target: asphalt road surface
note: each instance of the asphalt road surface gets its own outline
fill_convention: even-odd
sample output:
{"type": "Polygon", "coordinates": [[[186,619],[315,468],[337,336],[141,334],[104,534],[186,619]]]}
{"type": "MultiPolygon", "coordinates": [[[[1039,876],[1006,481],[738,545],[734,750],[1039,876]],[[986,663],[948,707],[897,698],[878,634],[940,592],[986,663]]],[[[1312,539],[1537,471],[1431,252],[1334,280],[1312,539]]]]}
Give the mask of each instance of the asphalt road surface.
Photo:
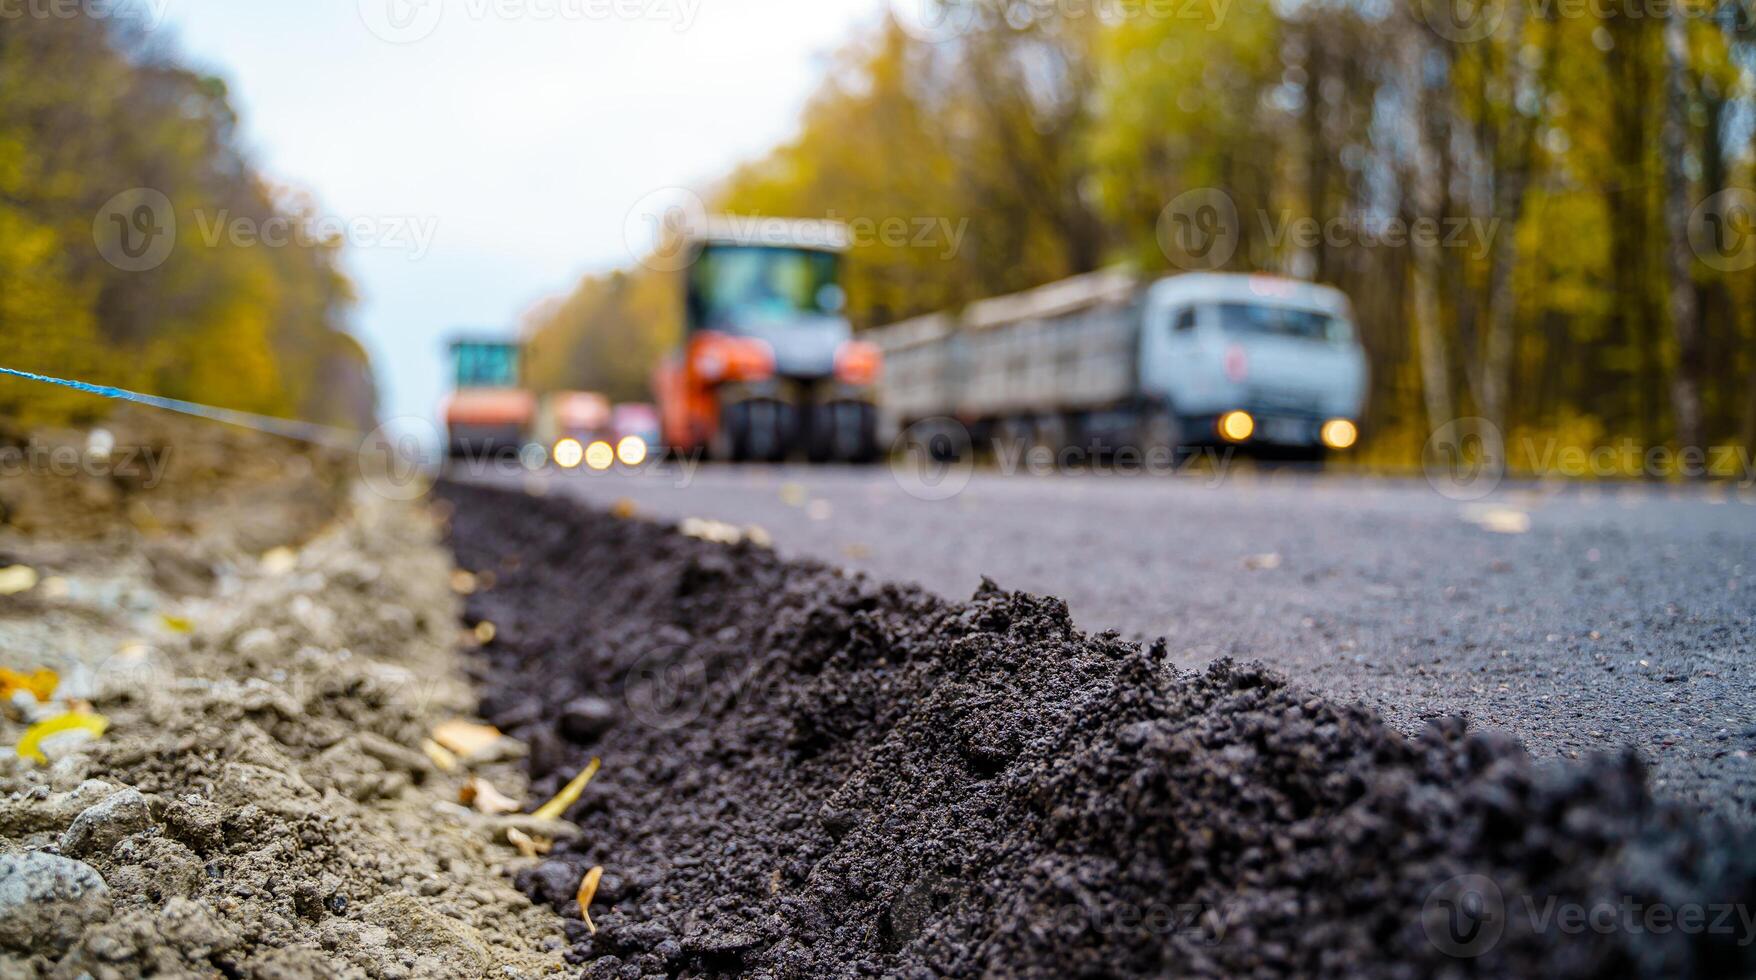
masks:
{"type": "Polygon", "coordinates": [[[1574,757],[1631,743],[1652,764],[1657,791],[1750,824],[1756,817],[1756,493],[1725,485],[1684,489],[1647,485],[1508,486],[1479,501],[1450,500],[1421,479],[1387,480],[1282,471],[1172,476],[1028,476],[976,471],[958,493],[954,481],[924,491],[907,470],[846,468],[701,466],[689,474],[668,463],[637,473],[479,473],[459,478],[569,495],[605,507],[629,500],[644,517],[701,518],[764,529],[783,556],[805,556],[964,599],[988,576],[1004,587],[1062,597],[1081,627],[1142,639],[1167,637],[1175,661],[1190,668],[1224,656],[1269,662],[1309,688],[1370,704],[1408,731],[1430,717],[1454,714],[1519,735],[1539,758],[1574,757]]]}

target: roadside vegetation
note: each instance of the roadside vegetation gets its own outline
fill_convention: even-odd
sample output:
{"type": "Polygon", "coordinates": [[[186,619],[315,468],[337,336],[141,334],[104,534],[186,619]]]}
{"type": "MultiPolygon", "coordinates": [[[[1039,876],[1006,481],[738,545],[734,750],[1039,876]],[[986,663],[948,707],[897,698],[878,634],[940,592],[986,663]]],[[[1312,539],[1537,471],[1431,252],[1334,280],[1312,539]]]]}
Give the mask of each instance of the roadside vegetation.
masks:
{"type": "MultiPolygon", "coordinates": [[[[372,417],[372,386],[365,351],[342,329],[354,294],[339,266],[339,243],[314,239],[269,249],[200,233],[203,222],[244,220],[262,228],[275,219],[305,220],[313,202],[264,180],[240,145],[237,116],[223,81],[188,68],[127,20],[80,17],[8,17],[0,22],[0,365],[128,387],[250,411],[354,424],[372,417]],[[106,216],[149,219],[127,230],[151,265],[146,249],[167,231],[162,215],[112,203],[137,188],[155,191],[173,203],[178,243],[151,269],[107,258],[100,241],[106,216]]],[[[43,425],[78,422],[106,407],[90,397],[0,380],[0,417],[15,434],[43,425]]]]}

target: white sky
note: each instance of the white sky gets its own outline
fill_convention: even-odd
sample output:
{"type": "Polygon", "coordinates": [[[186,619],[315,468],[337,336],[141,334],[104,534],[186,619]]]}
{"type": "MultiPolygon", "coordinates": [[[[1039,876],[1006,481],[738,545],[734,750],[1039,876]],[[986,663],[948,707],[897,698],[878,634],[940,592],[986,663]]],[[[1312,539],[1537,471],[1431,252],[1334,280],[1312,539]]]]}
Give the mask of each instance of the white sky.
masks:
{"type": "Polygon", "coordinates": [[[186,59],[229,80],[255,162],[275,180],[309,190],[327,216],[365,220],[388,241],[351,246],[346,263],[362,294],[353,326],[374,355],[386,418],[433,415],[444,387],[442,339],[458,328],[510,330],[532,302],[567,291],[580,275],[630,263],[623,222],[641,197],[671,186],[700,186],[792,134],[801,108],[839,45],[881,18],[887,0],[154,0],[164,3],[168,30],[186,59]],[[423,36],[409,43],[387,43],[367,23],[385,30],[398,23],[423,36]],[[416,228],[431,229],[432,242],[423,255],[414,243],[416,228]]]}

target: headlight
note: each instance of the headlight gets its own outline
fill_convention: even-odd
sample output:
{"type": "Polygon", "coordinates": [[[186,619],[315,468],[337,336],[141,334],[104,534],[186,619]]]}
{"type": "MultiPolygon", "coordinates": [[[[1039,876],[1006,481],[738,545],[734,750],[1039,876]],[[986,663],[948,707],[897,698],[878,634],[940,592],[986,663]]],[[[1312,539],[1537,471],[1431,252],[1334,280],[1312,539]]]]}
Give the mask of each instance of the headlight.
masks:
{"type": "Polygon", "coordinates": [[[552,456],[556,464],[564,469],[574,469],[581,465],[585,457],[585,449],[578,440],[571,438],[563,438],[555,443],[552,452],[552,456]]]}
{"type": "Polygon", "coordinates": [[[585,451],[585,462],[593,471],[606,471],[614,464],[615,452],[608,442],[599,440],[592,443],[585,451]]]}
{"type": "Polygon", "coordinates": [[[1248,412],[1234,411],[1221,416],[1217,427],[1220,435],[1229,441],[1240,443],[1250,439],[1255,432],[1256,422],[1248,412]]]}
{"type": "Polygon", "coordinates": [[[630,435],[621,439],[616,448],[616,456],[626,467],[637,467],[644,462],[648,454],[648,448],[645,440],[638,436],[630,435]]]}
{"type": "Polygon", "coordinates": [[[1332,419],[1324,424],[1321,430],[1321,438],[1326,447],[1336,450],[1345,450],[1354,446],[1358,440],[1358,429],[1354,423],[1345,419],[1332,419]]]}

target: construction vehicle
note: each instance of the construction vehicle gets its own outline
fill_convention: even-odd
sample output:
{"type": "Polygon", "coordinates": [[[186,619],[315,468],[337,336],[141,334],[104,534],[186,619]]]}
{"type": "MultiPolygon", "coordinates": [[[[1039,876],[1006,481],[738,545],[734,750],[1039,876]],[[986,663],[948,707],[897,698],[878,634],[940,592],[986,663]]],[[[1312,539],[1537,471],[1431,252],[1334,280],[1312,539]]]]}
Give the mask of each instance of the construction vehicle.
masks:
{"type": "Polygon", "coordinates": [[[653,377],[664,443],[671,451],[686,454],[704,452],[714,460],[779,461],[800,453],[812,461],[870,462],[878,456],[876,388],[883,364],[876,346],[853,338],[839,273],[848,239],[846,227],[830,222],[724,218],[687,230],[688,262],[684,276],[686,331],[683,347],[665,359],[653,377]]]}
{"type": "Polygon", "coordinates": [[[474,336],[455,339],[449,346],[454,389],[445,401],[442,412],[447,431],[448,453],[453,457],[484,458],[517,454],[531,438],[537,410],[536,397],[523,387],[522,346],[516,342],[489,336],[474,336]]]}
{"type": "Polygon", "coordinates": [[[1227,443],[1314,458],[1355,446],[1367,388],[1367,363],[1348,298],[1334,288],[1264,275],[1187,274],[1144,283],[1125,271],[1101,271],[971,305],[959,316],[938,313],[875,330],[867,335],[884,350],[887,368],[882,387],[889,427],[927,439],[934,424],[959,426],[973,445],[1179,452],[1190,447],[1227,443]]]}

